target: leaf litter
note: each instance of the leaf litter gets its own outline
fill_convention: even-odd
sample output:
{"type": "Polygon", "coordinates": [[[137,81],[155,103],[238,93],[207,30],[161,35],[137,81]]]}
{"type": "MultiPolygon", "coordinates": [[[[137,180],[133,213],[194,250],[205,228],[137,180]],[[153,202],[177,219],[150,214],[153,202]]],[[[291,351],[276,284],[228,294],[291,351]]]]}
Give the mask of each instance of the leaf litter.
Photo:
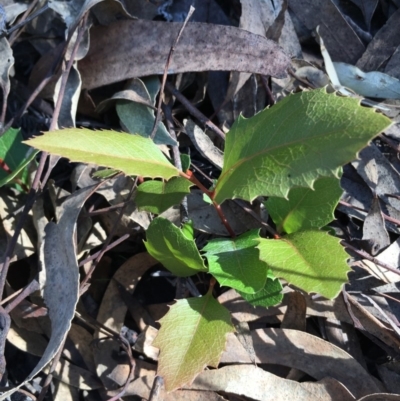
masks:
{"type": "MultiPolygon", "coordinates": [[[[170,309],[186,304],[190,295],[200,304],[207,300],[207,281],[202,273],[192,278],[169,276],[145,250],[143,231],[159,212],[179,226],[186,207],[193,219],[196,244],[200,250],[216,236],[227,234],[213,207],[205,202],[197,190],[182,190],[182,196],[146,212],[138,210],[139,203],[129,199],[133,181],[120,177],[106,179],[102,189],[89,186],[96,183],[86,170],[74,169],[61,160],[51,174],[56,185],[43,185],[33,212],[37,233],[33,233],[30,216],[17,240],[7,280],[7,296],[13,297],[3,305],[2,315],[11,317],[11,327],[4,326],[0,351],[4,352],[9,385],[23,387],[28,380],[41,388],[35,376],[49,363],[69,332],[60,361],[53,369],[54,383],[53,398],[77,400],[81,397],[116,397],[124,386],[124,396],[134,395],[150,400],[160,356],[155,345],[163,341],[163,324],[176,324],[171,313],[159,323],[174,298],[178,300],[170,309]],[[97,261],[102,252],[100,242],[84,246],[97,224],[108,234],[105,255],[97,261]],[[45,269],[38,275],[46,293],[19,293],[38,272],[37,259],[45,269]],[[16,367],[12,360],[19,353],[27,358],[25,380],[14,380],[16,367]],[[49,195],[66,189],[71,194],[56,211],[49,195]],[[97,267],[89,287],[78,285],[92,267],[97,267]]],[[[247,326],[246,335],[230,333],[220,363],[229,365],[218,368],[219,358],[207,358],[204,348],[198,352],[203,365],[217,368],[200,373],[192,383],[174,382],[173,371],[161,371],[169,389],[181,388],[172,393],[161,392],[164,400],[258,399],[385,400],[398,399],[399,361],[399,228],[400,224],[398,138],[383,135],[358,155],[358,159],[344,169],[340,184],[344,190],[331,228],[349,245],[351,273],[344,291],[334,301],[297,291],[283,281],[282,303],[274,307],[265,300],[254,308],[233,290],[218,293],[227,328],[230,315],[236,327],[247,326]]],[[[160,122],[155,143],[179,144],[179,152],[189,154],[191,164],[208,185],[221,171],[224,144],[204,130],[200,119],[184,121],[197,105],[220,128],[227,130],[242,112],[247,118],[291,93],[326,85],[333,65],[341,88],[354,90],[373,106],[378,98],[383,99],[382,112],[389,107],[396,122],[397,91],[399,73],[398,6],[388,1],[352,0],[353,6],[340,1],[291,0],[254,2],[240,1],[240,7],[225,1],[196,2],[197,12],[184,30],[167,70],[173,83],[190,101],[185,106],[166,91],[162,94],[165,105],[171,104],[171,119],[160,122]],[[331,61],[324,66],[315,38],[317,25],[331,61]]],[[[40,98],[24,109],[16,123],[25,139],[48,129],[48,102],[64,96],[58,127],[87,127],[149,135],[155,112],[157,88],[148,87],[149,82],[159,83],[165,68],[168,53],[190,3],[178,0],[159,5],[152,1],[140,1],[134,6],[125,2],[96,1],[50,1],[51,12],[46,10],[40,15],[45,25],[27,21],[25,36],[11,34],[2,36],[1,88],[3,92],[2,131],[28,98],[16,93],[16,82],[25,85],[31,77],[30,95],[52,68],[57,52],[37,59],[56,45],[63,47],[87,11],[96,17],[86,29],[63,95],[60,91],[61,77],[55,87],[46,86],[40,98]],[[18,45],[31,51],[23,61],[18,45]],[[142,119],[141,129],[136,127],[132,115],[142,119]],[[151,21],[158,14],[170,21],[151,21]]],[[[329,214],[323,222],[313,222],[313,210],[302,211],[300,198],[315,195],[315,207],[319,208],[318,183],[315,190],[300,188],[289,193],[289,204],[280,197],[248,204],[225,201],[223,208],[237,235],[267,225],[269,206],[274,220],[278,214],[282,232],[295,233],[298,218],[310,220],[310,227],[322,227],[334,218],[329,214]]],[[[19,177],[3,169],[7,187],[1,189],[2,255],[9,253],[9,243],[26,201],[18,181],[30,188],[29,173],[36,163],[19,150],[16,164],[8,163],[13,147],[6,143],[3,157],[12,171],[21,168],[19,177]]],[[[164,164],[164,179],[180,174],[159,149],[155,162],[164,164]]],[[[15,16],[27,10],[24,4],[18,9],[5,2],[7,28],[13,27],[15,16]]],[[[183,352],[182,333],[175,333],[173,354],[183,352]]],[[[153,173],[145,164],[131,173],[153,178],[153,173]]],[[[193,367],[184,360],[176,369],[188,372],[193,367]]],[[[291,280],[277,259],[276,268],[287,281],[291,280]]],[[[336,295],[339,289],[333,285],[325,296],[336,295]]],[[[54,147],[64,141],[54,132],[54,147]]],[[[203,255],[198,254],[197,264],[204,270],[203,255]]],[[[143,141],[142,149],[155,145],[150,141],[143,141]]],[[[235,191],[234,184],[224,187],[224,191],[235,191]]],[[[102,136],[96,134],[93,151],[102,136]]],[[[71,56],[72,40],[65,60],[71,56]]],[[[326,268],[338,261],[325,261],[326,268]]],[[[218,356],[225,346],[218,344],[218,356]]]]}

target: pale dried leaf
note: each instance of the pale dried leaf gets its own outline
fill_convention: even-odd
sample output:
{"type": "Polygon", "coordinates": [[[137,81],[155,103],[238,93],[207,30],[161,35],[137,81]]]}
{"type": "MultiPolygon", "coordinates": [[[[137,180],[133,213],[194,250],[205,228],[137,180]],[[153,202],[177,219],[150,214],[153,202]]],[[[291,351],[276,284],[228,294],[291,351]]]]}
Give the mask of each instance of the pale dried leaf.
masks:
{"type": "Polygon", "coordinates": [[[49,315],[52,325],[52,330],[50,339],[46,349],[41,359],[35,368],[19,386],[2,394],[0,399],[3,399],[37,375],[52,359],[62,344],[71,326],[71,322],[74,316],[76,304],[78,300],[79,278],[78,265],[75,252],[74,235],[76,228],[76,222],[81,209],[86,200],[94,191],[95,187],[89,187],[76,192],[63,203],[63,212],[58,224],[52,222],[48,223],[45,230],[46,234],[40,256],[44,269],[41,276],[41,283],[44,287],[44,299],[49,310],[49,315]]]}
{"type": "MultiPolygon", "coordinates": [[[[135,287],[144,273],[158,262],[147,253],[140,253],[130,258],[117,270],[109,284],[103,297],[97,317],[97,321],[113,330],[119,333],[123,325],[127,311],[127,307],[120,294],[117,283],[122,284],[128,292],[132,293],[135,287]]],[[[109,378],[110,371],[114,370],[118,367],[117,362],[113,358],[114,353],[118,353],[119,348],[119,344],[113,340],[107,339],[103,339],[94,350],[94,357],[97,368],[97,373],[107,388],[111,388],[115,387],[115,382],[109,378]]],[[[105,335],[96,331],[95,338],[100,340],[105,335]]],[[[128,374],[127,367],[125,364],[125,380],[128,374]]],[[[117,377],[117,371],[114,377],[117,377]]]]}
{"type": "Polygon", "coordinates": [[[331,377],[339,381],[348,388],[349,391],[358,397],[380,391],[374,381],[359,363],[346,352],[324,340],[307,333],[295,330],[283,329],[259,329],[252,332],[254,348],[256,353],[256,363],[276,363],[301,370],[318,380],[320,380],[325,377],[331,377]]]}
{"type": "Polygon", "coordinates": [[[199,126],[195,124],[192,120],[184,120],[185,129],[187,134],[196,148],[200,153],[204,157],[209,161],[215,166],[220,169],[222,169],[223,163],[223,152],[213,144],[212,140],[203,132],[199,126]]]}
{"type": "Polygon", "coordinates": [[[259,368],[251,365],[235,365],[231,366],[226,366],[216,370],[205,371],[199,375],[191,386],[186,388],[204,390],[222,391],[226,393],[244,396],[255,400],[264,401],[271,401],[291,399],[298,401],[314,400],[325,401],[337,399],[349,401],[354,399],[342,384],[331,378],[327,378],[315,383],[310,382],[300,383],[290,380],[283,379],[259,368]],[[333,393],[338,398],[332,398],[333,393]]]}
{"type": "Polygon", "coordinates": [[[363,235],[362,239],[368,241],[370,245],[370,250],[371,255],[376,255],[381,249],[385,248],[390,245],[390,239],[387,231],[385,227],[385,221],[383,217],[380,205],[379,197],[374,197],[373,199],[371,208],[367,216],[364,221],[363,231],[363,235]]]}

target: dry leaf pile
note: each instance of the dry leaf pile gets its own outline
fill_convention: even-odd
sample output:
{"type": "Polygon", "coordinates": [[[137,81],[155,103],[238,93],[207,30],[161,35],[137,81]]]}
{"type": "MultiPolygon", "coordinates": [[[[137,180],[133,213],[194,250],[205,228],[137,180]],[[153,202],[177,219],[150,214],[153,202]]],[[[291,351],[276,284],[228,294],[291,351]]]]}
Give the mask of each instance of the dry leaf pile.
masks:
{"type": "MultiPolygon", "coordinates": [[[[224,134],[240,114],[249,117],[293,92],[327,86],[376,109],[393,119],[393,125],[361,153],[359,159],[345,166],[341,184],[344,191],[332,228],[345,241],[352,269],[347,286],[334,302],[286,286],[283,304],[272,308],[251,307],[235,291],[219,289],[219,301],[230,310],[237,332],[229,336],[219,369],[203,371],[190,386],[165,394],[160,378],[156,376],[158,351],[152,344],[159,328],[159,321],[173,300],[203,294],[207,288],[205,276],[195,280],[172,277],[144,250],[144,234],[153,216],[138,209],[134,200],[136,180],[121,175],[103,180],[96,178],[97,167],[69,163],[51,155],[41,176],[32,162],[30,170],[32,188],[0,187],[0,248],[2,268],[0,275],[0,376],[4,399],[37,400],[245,400],[400,400],[400,127],[399,122],[400,76],[400,1],[390,0],[180,0],[160,1],[138,0],[71,0],[25,1],[3,0],[0,6],[0,85],[3,103],[0,113],[1,133],[11,127],[21,127],[25,139],[44,130],[75,126],[150,133],[160,109],[158,99],[162,99],[162,120],[153,134],[155,141],[179,166],[181,153],[189,154],[199,179],[209,186],[221,171],[224,134]],[[173,45],[191,4],[196,8],[177,44],[173,45]],[[160,82],[165,71],[169,74],[165,87],[160,82]],[[172,45],[175,49],[167,63],[172,45]]],[[[194,223],[197,244],[204,244],[213,236],[227,234],[213,207],[204,201],[200,192],[194,189],[181,205],[167,210],[161,215],[178,224],[189,211],[194,223]]],[[[237,235],[269,221],[261,202],[226,201],[222,208],[237,235]]]]}

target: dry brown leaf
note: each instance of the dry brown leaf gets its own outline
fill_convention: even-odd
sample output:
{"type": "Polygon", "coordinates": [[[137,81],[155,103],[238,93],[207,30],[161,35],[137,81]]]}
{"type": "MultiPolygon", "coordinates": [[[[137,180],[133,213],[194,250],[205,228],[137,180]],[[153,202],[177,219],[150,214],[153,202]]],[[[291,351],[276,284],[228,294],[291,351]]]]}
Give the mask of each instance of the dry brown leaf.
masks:
{"type": "Polygon", "coordinates": [[[4,103],[7,99],[10,89],[10,81],[9,77],[11,69],[14,65],[14,61],[13,52],[8,41],[4,36],[0,40],[0,52],[1,56],[0,61],[0,88],[2,91],[2,100],[4,103]]]}
{"type": "MultiPolygon", "coordinates": [[[[1,260],[4,260],[4,253],[7,247],[7,243],[12,236],[14,232],[20,216],[18,212],[24,203],[25,201],[25,195],[22,194],[17,196],[13,195],[7,188],[4,187],[0,189],[0,256],[1,260]]],[[[25,258],[31,255],[35,252],[35,248],[33,244],[34,235],[33,223],[30,215],[28,217],[27,224],[25,224],[24,229],[22,229],[17,242],[13,256],[16,260],[25,258]]]]}
{"type": "Polygon", "coordinates": [[[341,61],[354,65],[363,53],[365,49],[364,45],[345,19],[332,0],[288,0],[289,8],[293,11],[296,16],[308,29],[313,30],[320,24],[320,34],[324,39],[325,44],[333,61],[341,61]]]}
{"type": "Polygon", "coordinates": [[[236,394],[260,401],[266,401],[287,400],[292,399],[297,401],[316,400],[322,401],[341,400],[349,401],[355,398],[345,389],[342,384],[331,378],[326,378],[316,383],[312,382],[298,383],[294,381],[281,378],[252,365],[233,365],[214,370],[204,371],[197,377],[189,388],[191,389],[221,391],[231,394],[236,394]]]}
{"type": "Polygon", "coordinates": [[[373,199],[371,208],[369,212],[364,221],[363,230],[363,235],[362,239],[368,241],[369,245],[369,249],[370,253],[375,256],[381,249],[385,248],[390,245],[390,239],[387,231],[385,225],[385,221],[381,210],[379,198],[376,195],[373,199]]]}
{"type": "MultiPolygon", "coordinates": [[[[163,73],[169,51],[181,27],[181,23],[169,23],[157,21],[120,21],[107,27],[98,26],[91,30],[91,47],[86,57],[79,62],[79,70],[81,74],[84,88],[90,89],[126,79],[163,73]]],[[[289,65],[290,60],[278,45],[266,39],[237,28],[206,24],[189,22],[186,27],[175,50],[169,69],[169,73],[216,70],[239,71],[282,77],[286,76],[286,70],[289,65]]]]}
{"type": "MultiPolygon", "coordinates": [[[[127,311],[127,306],[123,301],[120,294],[117,283],[119,283],[124,286],[126,291],[132,293],[135,287],[144,273],[158,262],[147,253],[140,253],[130,258],[117,270],[109,284],[103,297],[97,317],[97,321],[113,330],[115,332],[119,333],[123,325],[127,311]]],[[[114,356],[119,350],[119,344],[113,340],[105,339],[103,334],[96,332],[95,339],[103,339],[94,350],[94,357],[97,369],[97,373],[107,388],[112,389],[116,388],[116,381],[123,384],[129,373],[129,367],[126,365],[119,365],[114,356]],[[114,380],[110,379],[109,375],[111,371],[114,371],[114,380]]]]}
{"type": "Polygon", "coordinates": [[[71,322],[74,316],[76,304],[78,300],[79,278],[79,273],[75,250],[74,237],[78,215],[85,202],[95,189],[94,186],[75,192],[63,203],[63,212],[58,224],[52,222],[48,223],[45,230],[46,234],[40,256],[44,268],[41,272],[41,283],[44,287],[44,299],[49,310],[49,316],[52,324],[52,330],[49,342],[41,359],[35,368],[26,379],[17,387],[2,394],[0,399],[3,399],[37,375],[50,361],[54,356],[63,342],[71,326],[71,322]]]}
{"type": "Polygon", "coordinates": [[[286,295],[288,305],[281,326],[282,329],[286,328],[289,329],[305,331],[306,327],[306,312],[307,306],[306,301],[304,297],[299,291],[294,291],[286,295]]]}
{"type": "Polygon", "coordinates": [[[253,343],[256,354],[256,362],[278,364],[298,369],[303,371],[318,380],[327,377],[331,377],[341,382],[353,394],[358,397],[380,391],[374,381],[361,365],[347,353],[339,348],[319,338],[307,333],[295,330],[281,329],[259,329],[252,332],[253,336],[253,343]]]}
{"type": "Polygon", "coordinates": [[[385,63],[390,59],[400,44],[400,40],[397,29],[400,23],[400,10],[397,10],[389,19],[383,27],[378,31],[362,56],[358,61],[356,65],[357,67],[366,72],[380,70],[385,63]]]}
{"type": "MultiPolygon", "coordinates": [[[[199,190],[194,189],[187,197],[189,214],[194,224],[195,229],[208,233],[216,235],[228,235],[226,229],[219,218],[215,208],[212,204],[206,203],[203,199],[203,193],[199,190]]],[[[221,205],[222,209],[234,232],[238,235],[251,229],[259,227],[259,222],[252,217],[247,213],[233,201],[228,200],[221,205]]]]}
{"type": "Polygon", "coordinates": [[[223,152],[213,144],[212,140],[210,139],[202,129],[191,120],[184,120],[185,131],[191,140],[193,144],[203,157],[204,157],[209,161],[215,166],[220,169],[222,169],[223,163],[223,152]]]}

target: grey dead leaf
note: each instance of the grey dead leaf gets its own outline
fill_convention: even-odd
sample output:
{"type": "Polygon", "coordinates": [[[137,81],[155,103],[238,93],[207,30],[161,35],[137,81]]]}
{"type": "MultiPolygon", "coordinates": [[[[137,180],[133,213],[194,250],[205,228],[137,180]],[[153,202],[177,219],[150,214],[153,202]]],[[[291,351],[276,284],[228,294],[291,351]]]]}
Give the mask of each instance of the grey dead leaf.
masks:
{"type": "Polygon", "coordinates": [[[363,231],[363,235],[362,239],[369,241],[370,245],[370,250],[371,255],[375,255],[381,250],[385,248],[390,245],[390,239],[387,231],[385,227],[385,222],[381,210],[379,198],[375,196],[373,199],[370,211],[369,212],[364,221],[363,231]]]}
{"type": "Polygon", "coordinates": [[[45,231],[45,237],[41,252],[40,259],[44,269],[41,283],[44,287],[44,299],[49,311],[49,316],[52,323],[52,330],[49,342],[38,364],[23,382],[17,387],[2,394],[0,399],[4,399],[39,373],[51,361],[63,342],[71,326],[71,322],[74,316],[76,304],[78,300],[79,274],[75,250],[74,237],[78,215],[85,201],[94,192],[94,186],[76,192],[63,203],[63,213],[58,223],[48,222],[45,231]]]}
{"type": "Polygon", "coordinates": [[[327,340],[331,343],[342,349],[351,355],[355,359],[367,370],[367,366],[361,349],[360,342],[355,329],[353,325],[343,322],[333,318],[329,318],[322,321],[325,329],[327,340]]]}
{"type": "Polygon", "coordinates": [[[333,64],[341,84],[362,96],[368,97],[390,99],[400,99],[400,81],[396,78],[390,76],[390,75],[377,71],[373,71],[366,73],[354,66],[349,64],[338,62],[333,63],[333,64]]]}
{"type": "MultiPolygon", "coordinates": [[[[107,27],[96,27],[91,29],[91,47],[87,56],[79,62],[79,69],[81,73],[84,88],[90,89],[137,76],[144,76],[162,74],[170,47],[174,41],[181,24],[156,21],[120,21],[107,27]],[[125,40],[121,41],[122,36],[125,40]]],[[[186,27],[176,48],[169,69],[169,73],[177,73],[189,71],[206,71],[210,70],[239,71],[282,77],[286,75],[286,70],[289,65],[290,61],[279,46],[266,39],[237,28],[189,22],[186,27]]]]}
{"type": "Polygon", "coordinates": [[[10,90],[10,81],[9,76],[14,63],[13,51],[12,50],[6,37],[2,37],[4,38],[0,38],[0,52],[1,56],[0,61],[0,87],[2,91],[4,101],[6,101],[10,90]]]}
{"type": "Polygon", "coordinates": [[[189,389],[221,391],[225,393],[238,395],[248,397],[254,400],[263,401],[269,401],[295,399],[296,401],[311,400],[325,401],[337,399],[349,401],[355,398],[338,382],[331,378],[327,378],[315,383],[299,383],[281,378],[259,368],[251,365],[234,365],[223,367],[217,370],[204,371],[196,378],[191,386],[187,387],[189,389]],[[335,393],[335,399],[331,396],[335,393]]]}
{"type": "MultiPolygon", "coordinates": [[[[384,26],[378,31],[371,42],[369,44],[362,57],[357,61],[356,66],[364,71],[378,71],[392,56],[400,44],[400,38],[398,34],[397,29],[400,23],[400,10],[397,10],[388,20],[384,26]]],[[[346,61],[344,60],[334,60],[337,61],[346,61]]],[[[356,63],[349,62],[351,65],[356,63]]]]}
{"type": "MultiPolygon", "coordinates": [[[[4,187],[0,189],[0,257],[3,259],[9,238],[11,238],[13,234],[20,215],[21,208],[25,201],[25,197],[23,194],[15,195],[6,188],[4,187]]],[[[27,223],[19,235],[14,254],[16,260],[25,258],[31,255],[35,252],[35,230],[31,216],[29,216],[27,223]]]]}
{"type": "Polygon", "coordinates": [[[387,196],[387,194],[393,194],[398,192],[398,188],[400,188],[400,176],[396,169],[391,164],[388,160],[379,150],[374,144],[371,144],[361,151],[359,155],[360,159],[353,162],[352,164],[356,169],[358,173],[364,180],[371,189],[377,195],[388,205],[400,211],[400,200],[387,196]]]}
{"type": "Polygon", "coordinates": [[[345,19],[332,0],[288,0],[289,7],[296,16],[308,29],[313,30],[319,25],[321,26],[320,34],[324,38],[325,44],[333,61],[341,61],[354,65],[363,53],[365,48],[361,41],[345,19]]]}
{"type": "MultiPolygon", "coordinates": [[[[76,64],[75,62],[69,73],[61,106],[61,108],[57,123],[57,129],[75,127],[76,116],[78,104],[79,99],[81,91],[81,80],[79,72],[76,68],[76,64]]],[[[58,100],[62,77],[60,77],[57,82],[54,88],[53,98],[54,104],[58,100]]]]}
{"type": "Polygon", "coordinates": [[[358,6],[361,10],[362,11],[367,28],[368,32],[370,30],[371,20],[375,12],[379,0],[351,0],[352,2],[358,6]]]}
{"type": "MultiPolygon", "coordinates": [[[[130,258],[117,270],[109,284],[102,300],[97,317],[97,321],[113,330],[115,332],[119,333],[123,325],[127,311],[127,307],[122,298],[118,289],[117,282],[123,285],[126,291],[133,292],[135,287],[144,273],[158,262],[147,253],[140,253],[130,258]]],[[[103,339],[94,351],[94,357],[98,376],[108,389],[115,389],[116,385],[115,380],[121,381],[126,380],[128,373],[126,364],[123,373],[115,371],[119,367],[113,357],[114,353],[119,352],[119,344],[113,340],[103,339]],[[114,380],[110,379],[109,374],[113,369],[115,373],[114,380]],[[123,376],[122,379],[117,376],[123,376]]],[[[99,332],[95,332],[95,339],[101,339],[105,336],[99,332]]]]}
{"type": "MultiPolygon", "coordinates": [[[[266,30],[265,29],[261,19],[261,7],[260,2],[257,1],[255,2],[251,0],[241,0],[241,15],[239,24],[239,28],[243,29],[252,33],[265,37],[266,30]]],[[[243,86],[250,77],[251,74],[245,73],[236,72],[232,72],[230,77],[230,81],[224,102],[229,101],[243,86]]]]}
{"type": "MultiPolygon", "coordinates": [[[[190,194],[187,196],[189,213],[194,224],[195,229],[208,233],[212,233],[216,235],[227,235],[228,233],[218,217],[217,213],[213,205],[204,202],[202,192],[198,190],[192,190],[190,194]]],[[[258,222],[234,202],[232,201],[225,201],[221,207],[232,228],[237,235],[253,228],[258,227],[258,222]]]]}
{"type": "Polygon", "coordinates": [[[285,313],[284,318],[280,327],[289,329],[305,331],[306,329],[306,312],[307,306],[306,301],[304,297],[301,293],[297,291],[293,291],[293,292],[286,294],[288,305],[287,309],[285,313]]]}
{"type": "Polygon", "coordinates": [[[27,10],[28,6],[28,4],[22,2],[12,1],[4,1],[3,0],[2,5],[4,9],[7,23],[12,24],[18,16],[27,10]]]}
{"type": "Polygon", "coordinates": [[[222,170],[223,162],[223,153],[220,149],[215,146],[209,136],[197,125],[191,120],[184,120],[185,129],[186,133],[189,137],[194,145],[201,155],[211,162],[212,164],[222,170]]]}
{"type": "Polygon", "coordinates": [[[256,355],[256,363],[276,363],[301,370],[318,380],[328,377],[334,378],[340,382],[353,394],[357,397],[359,397],[379,391],[378,387],[370,376],[360,364],[346,352],[324,340],[302,331],[285,329],[259,329],[253,331],[253,343],[256,355]]]}
{"type": "Polygon", "coordinates": [[[380,377],[389,392],[390,391],[391,393],[395,393],[400,395],[400,383],[398,375],[398,372],[392,370],[386,366],[382,365],[378,366],[377,365],[378,372],[380,377]]]}
{"type": "MultiPolygon", "coordinates": [[[[393,349],[398,350],[400,347],[400,338],[380,320],[373,315],[369,310],[367,310],[367,306],[362,305],[355,297],[348,295],[347,294],[347,298],[350,304],[353,313],[360,323],[365,330],[380,340],[385,344],[393,349]]],[[[368,308],[372,311],[376,313],[376,310],[373,308],[368,308]]],[[[385,322],[386,324],[386,319],[383,319],[385,322]]],[[[384,318],[382,315],[380,317],[384,318]]]]}

